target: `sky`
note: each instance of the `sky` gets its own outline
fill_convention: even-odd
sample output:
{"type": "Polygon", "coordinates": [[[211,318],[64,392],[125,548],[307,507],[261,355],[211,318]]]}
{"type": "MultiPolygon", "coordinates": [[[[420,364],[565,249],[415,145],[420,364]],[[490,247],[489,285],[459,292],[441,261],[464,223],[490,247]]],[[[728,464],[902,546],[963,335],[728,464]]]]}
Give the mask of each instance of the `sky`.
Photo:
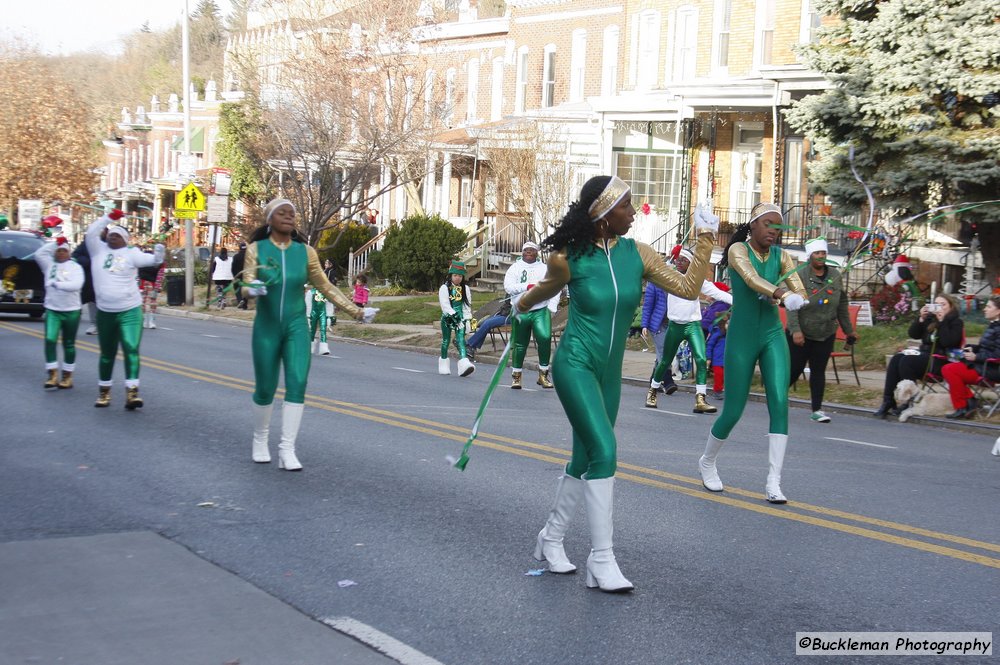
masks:
{"type": "MultiPolygon", "coordinates": [[[[120,50],[120,38],[139,29],[147,20],[152,30],[164,29],[179,23],[184,10],[184,0],[7,0],[0,12],[0,37],[7,41],[18,37],[51,55],[63,55],[96,49],[116,53],[120,50]]],[[[224,18],[230,10],[229,0],[215,0],[224,18]]],[[[188,0],[190,11],[194,11],[198,0],[188,0]]]]}

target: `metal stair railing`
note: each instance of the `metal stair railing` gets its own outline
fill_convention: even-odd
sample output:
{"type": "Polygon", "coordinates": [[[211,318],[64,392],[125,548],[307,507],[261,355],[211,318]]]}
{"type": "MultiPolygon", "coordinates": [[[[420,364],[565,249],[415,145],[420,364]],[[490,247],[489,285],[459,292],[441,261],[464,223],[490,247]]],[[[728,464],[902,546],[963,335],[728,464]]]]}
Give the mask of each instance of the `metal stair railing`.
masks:
{"type": "Polygon", "coordinates": [[[349,284],[352,283],[355,276],[366,271],[368,267],[370,252],[380,249],[388,232],[388,227],[370,239],[356,250],[350,250],[348,256],[347,276],[349,284]]]}

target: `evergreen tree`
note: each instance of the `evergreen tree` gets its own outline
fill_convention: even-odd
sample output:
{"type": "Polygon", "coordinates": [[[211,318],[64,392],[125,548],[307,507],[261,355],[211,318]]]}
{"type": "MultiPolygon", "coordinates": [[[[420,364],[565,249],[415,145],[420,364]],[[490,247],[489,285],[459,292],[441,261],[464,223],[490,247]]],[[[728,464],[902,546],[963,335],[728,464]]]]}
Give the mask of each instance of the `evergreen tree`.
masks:
{"type": "MultiPolygon", "coordinates": [[[[865,204],[865,193],[852,175],[848,161],[848,146],[855,147],[855,166],[873,191],[880,210],[893,209],[912,216],[936,205],[1000,199],[1000,4],[993,0],[816,0],[816,9],[838,19],[820,31],[818,41],[800,48],[807,66],[823,73],[832,85],[826,92],[801,99],[786,113],[790,125],[808,135],[820,158],[810,166],[810,179],[816,190],[830,196],[839,207],[856,210],[865,204]]],[[[978,224],[988,276],[994,281],[1000,270],[1000,205],[988,205],[963,213],[963,221],[978,224]]]]}

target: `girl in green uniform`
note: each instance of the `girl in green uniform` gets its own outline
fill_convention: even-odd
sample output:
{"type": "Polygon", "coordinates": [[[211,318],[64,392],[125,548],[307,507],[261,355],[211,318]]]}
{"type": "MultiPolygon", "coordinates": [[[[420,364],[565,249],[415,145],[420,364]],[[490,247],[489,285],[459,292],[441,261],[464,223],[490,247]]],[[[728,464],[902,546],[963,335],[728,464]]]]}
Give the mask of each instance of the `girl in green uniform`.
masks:
{"type": "Polygon", "coordinates": [[[593,548],[587,562],[587,586],[610,592],[631,591],[633,586],[620,572],[613,551],[613,494],[616,457],[614,426],[620,402],[622,359],[632,315],[641,300],[643,278],[651,281],[667,291],[692,299],[700,292],[719,220],[698,208],[695,227],[699,237],[687,276],[667,266],[653,248],[625,237],[635,217],[629,186],[618,177],[600,176],[588,180],[552,235],[542,243],[550,251],[547,276],[517,302],[516,313],[529,312],[534,305],[555,296],[567,284],[570,293],[568,321],[552,366],[554,387],[573,428],[573,452],[557,490],[555,504],[537,539],[535,558],[548,561],[550,572],[569,573],[577,569],[566,557],[561,541],[582,497],[586,504],[593,548]]]}
{"type": "Polygon", "coordinates": [[[471,290],[465,283],[466,270],[463,262],[452,261],[444,282],[439,289],[439,305],[442,312],[440,320],[442,339],[438,368],[439,374],[450,375],[450,361],[448,355],[448,348],[454,334],[454,343],[459,353],[457,368],[460,377],[470,376],[475,370],[475,366],[469,359],[465,339],[466,324],[471,320],[471,290]]]}
{"type": "Polygon", "coordinates": [[[284,365],[286,391],[282,413],[282,432],[278,450],[279,468],[297,472],[303,468],[295,453],[295,445],[303,411],[307,379],[311,359],[309,322],[305,310],[305,284],[313,286],[327,298],[359,320],[364,313],[327,280],[314,249],[304,243],[295,229],[296,208],[287,199],[274,199],[265,206],[265,225],[255,232],[247,249],[244,270],[244,296],[258,298],[251,342],[255,377],[254,408],[253,462],[270,463],[268,440],[270,419],[281,366],[284,365]]]}
{"type": "Polygon", "coordinates": [[[711,429],[705,451],[698,464],[705,488],[716,493],[724,489],[716,468],[716,456],[744,411],[755,366],[759,363],[766,396],[769,416],[769,466],[765,494],[770,503],[787,503],[780,487],[780,478],[788,436],[788,403],[787,390],[790,373],[790,356],[778,310],[779,303],[791,311],[798,310],[805,302],[806,293],[793,258],[774,244],[783,220],[780,208],[772,204],[760,203],[752,210],[750,222],[736,230],[719,265],[728,268],[732,286],[733,305],[728,329],[725,356],[726,394],[723,410],[711,429]]]}

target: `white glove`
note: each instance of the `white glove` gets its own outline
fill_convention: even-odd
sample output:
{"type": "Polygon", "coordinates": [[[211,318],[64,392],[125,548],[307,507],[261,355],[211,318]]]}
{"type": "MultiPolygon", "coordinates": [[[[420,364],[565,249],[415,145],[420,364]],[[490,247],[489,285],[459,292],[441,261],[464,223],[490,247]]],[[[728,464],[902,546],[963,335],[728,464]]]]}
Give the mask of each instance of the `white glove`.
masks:
{"type": "Polygon", "coordinates": [[[156,262],[158,264],[163,262],[165,258],[165,248],[163,244],[155,244],[154,247],[153,255],[156,262]]]}
{"type": "Polygon", "coordinates": [[[261,280],[256,280],[247,285],[247,294],[252,297],[267,296],[267,287],[261,280]]]}
{"type": "Polygon", "coordinates": [[[709,231],[713,233],[717,233],[719,228],[720,218],[712,213],[704,204],[698,204],[694,212],[695,231],[697,235],[705,231],[709,231]]]}
{"type": "Polygon", "coordinates": [[[380,308],[365,307],[363,310],[363,315],[361,321],[363,323],[372,323],[376,315],[380,310],[380,308]]]}
{"type": "Polygon", "coordinates": [[[784,297],[783,303],[787,311],[797,311],[805,305],[806,301],[802,296],[796,293],[791,293],[784,297]]]}

